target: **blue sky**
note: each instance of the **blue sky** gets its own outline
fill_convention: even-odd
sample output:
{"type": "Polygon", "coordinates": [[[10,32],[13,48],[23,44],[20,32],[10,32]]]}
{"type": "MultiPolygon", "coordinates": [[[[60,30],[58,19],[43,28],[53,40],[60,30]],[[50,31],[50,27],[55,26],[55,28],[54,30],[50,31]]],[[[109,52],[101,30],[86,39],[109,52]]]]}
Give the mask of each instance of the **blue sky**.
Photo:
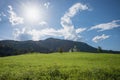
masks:
{"type": "Polygon", "coordinates": [[[20,41],[29,40],[33,40],[37,41],[38,40],[42,40],[50,37],[62,39],[77,41],[81,41],[89,44],[90,45],[95,47],[100,46],[104,49],[113,50],[118,50],[120,51],[120,14],[120,0],[1,0],[0,3],[0,40],[16,40],[20,41]]]}

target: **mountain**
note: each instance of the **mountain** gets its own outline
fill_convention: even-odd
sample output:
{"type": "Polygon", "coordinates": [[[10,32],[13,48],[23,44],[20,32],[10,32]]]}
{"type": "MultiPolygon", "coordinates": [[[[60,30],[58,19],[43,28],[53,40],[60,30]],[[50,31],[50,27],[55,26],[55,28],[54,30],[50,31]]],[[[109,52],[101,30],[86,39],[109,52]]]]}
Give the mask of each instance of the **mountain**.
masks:
{"type": "Polygon", "coordinates": [[[96,51],[97,49],[93,47],[88,45],[88,44],[81,42],[72,41],[68,40],[64,40],[51,38],[48,38],[48,39],[41,41],[40,40],[40,45],[41,45],[46,48],[47,48],[51,51],[55,52],[58,51],[59,48],[63,48],[61,49],[66,52],[73,48],[75,45],[77,49],[77,51],[81,51],[92,52],[96,51]]]}
{"type": "MultiPolygon", "coordinates": [[[[38,52],[45,53],[56,52],[59,50],[57,49],[62,49],[62,51],[67,52],[70,50],[73,50],[74,47],[76,50],[76,51],[91,52],[97,52],[97,49],[83,42],[79,42],[67,40],[56,39],[52,38],[49,38],[45,40],[35,41],[30,40],[26,41],[20,41],[6,40],[0,41],[0,56],[6,56],[15,55],[28,53],[33,52],[38,52]]],[[[104,51],[105,53],[105,50],[104,51]]]]}

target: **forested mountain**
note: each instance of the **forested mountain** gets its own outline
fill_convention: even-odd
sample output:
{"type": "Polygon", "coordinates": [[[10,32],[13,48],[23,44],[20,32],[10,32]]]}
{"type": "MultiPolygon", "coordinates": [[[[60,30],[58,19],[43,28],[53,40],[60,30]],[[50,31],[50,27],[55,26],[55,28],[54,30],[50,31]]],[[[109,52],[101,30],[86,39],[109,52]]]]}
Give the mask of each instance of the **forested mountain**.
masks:
{"type": "Polygon", "coordinates": [[[65,52],[67,52],[73,49],[74,48],[76,48],[76,51],[91,52],[97,52],[97,49],[83,42],[79,42],[67,40],[56,39],[52,38],[49,38],[45,40],[35,41],[30,40],[28,41],[20,41],[6,40],[0,41],[0,56],[6,56],[15,55],[28,53],[33,52],[49,53],[53,52],[57,52],[58,50],[59,49],[60,49],[65,52]]]}
{"type": "Polygon", "coordinates": [[[56,50],[57,52],[59,48],[63,48],[61,49],[66,52],[75,47],[73,46],[76,46],[77,51],[82,51],[91,52],[95,52],[96,50],[97,49],[93,47],[88,45],[88,44],[81,42],[72,41],[68,40],[63,40],[51,38],[48,38],[48,39],[41,41],[40,40],[40,45],[44,47],[50,49],[48,50],[55,52],[56,50]]]}

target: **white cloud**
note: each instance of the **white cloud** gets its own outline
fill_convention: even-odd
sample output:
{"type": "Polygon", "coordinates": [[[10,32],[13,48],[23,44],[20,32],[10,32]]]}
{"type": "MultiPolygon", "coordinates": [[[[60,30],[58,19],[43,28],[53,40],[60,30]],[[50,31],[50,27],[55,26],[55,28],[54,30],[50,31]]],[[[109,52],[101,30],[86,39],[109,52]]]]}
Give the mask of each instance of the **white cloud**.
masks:
{"type": "Polygon", "coordinates": [[[58,29],[55,29],[49,26],[49,24],[45,21],[43,21],[39,22],[38,26],[36,27],[26,27],[21,29],[17,28],[14,32],[13,34],[14,34],[15,39],[22,40],[32,39],[33,40],[39,40],[44,39],[48,37],[64,37],[64,39],[73,40],[80,40],[81,38],[80,33],[86,30],[86,28],[81,28],[75,29],[73,23],[72,25],[72,20],[70,19],[76,15],[78,11],[87,10],[88,8],[87,6],[80,3],[77,3],[75,4],[71,7],[69,9],[64,15],[65,16],[61,17],[61,22],[62,28],[58,29]]]}
{"type": "Polygon", "coordinates": [[[56,30],[52,28],[45,28],[40,30],[38,29],[31,29],[23,28],[21,29],[15,29],[13,35],[14,35],[14,39],[17,40],[35,40],[35,41],[43,39],[46,37],[51,37],[49,36],[56,37],[60,37],[61,36],[61,32],[58,30],[56,30]]]}
{"type": "Polygon", "coordinates": [[[39,30],[34,29],[28,32],[31,36],[32,34],[32,40],[39,40],[44,38],[45,37],[50,37],[50,36],[54,37],[58,37],[62,34],[60,33],[59,35],[59,31],[56,30],[52,28],[45,28],[47,29],[39,30]]]}
{"type": "Polygon", "coordinates": [[[46,21],[42,21],[37,24],[42,28],[48,28],[49,26],[47,22],[46,21]]]}
{"type": "Polygon", "coordinates": [[[86,28],[78,28],[77,30],[76,28],[76,33],[80,33],[86,30],[86,28]]]}
{"type": "Polygon", "coordinates": [[[77,12],[85,10],[88,10],[88,6],[84,4],[78,3],[75,4],[71,7],[69,9],[64,15],[65,16],[61,17],[61,24],[63,28],[64,32],[63,30],[64,34],[65,32],[64,37],[65,39],[74,40],[78,40],[78,39],[82,37],[78,35],[79,33],[84,31],[85,30],[87,29],[83,28],[75,29],[71,19],[73,17],[77,14],[77,12]]]}
{"type": "Polygon", "coordinates": [[[76,35],[75,30],[73,27],[67,27],[61,30],[61,31],[64,38],[70,40],[77,40],[75,38],[77,37],[77,33],[76,35]]]}
{"type": "Polygon", "coordinates": [[[47,25],[47,22],[46,21],[43,21],[39,22],[39,25],[47,25]]]}
{"type": "Polygon", "coordinates": [[[7,7],[9,8],[8,12],[10,16],[9,17],[9,22],[13,25],[23,24],[24,23],[23,20],[25,20],[21,17],[17,16],[15,12],[13,10],[12,6],[10,5],[7,7]]]}
{"type": "Polygon", "coordinates": [[[45,4],[44,2],[44,6],[47,8],[49,8],[50,4],[50,2],[46,2],[45,4]]]}
{"type": "Polygon", "coordinates": [[[109,35],[101,34],[103,35],[99,36],[98,35],[93,38],[92,41],[96,43],[99,41],[106,39],[110,37],[109,35]]]}
{"type": "Polygon", "coordinates": [[[61,19],[61,25],[64,27],[72,27],[73,25],[71,19],[73,17],[77,14],[78,11],[87,10],[88,10],[88,9],[87,5],[84,5],[80,3],[77,3],[75,4],[71,7],[69,8],[68,13],[67,11],[61,19]]]}
{"type": "Polygon", "coordinates": [[[98,31],[110,30],[111,29],[115,28],[120,27],[120,24],[117,23],[120,22],[120,20],[113,20],[112,22],[104,23],[94,26],[91,27],[90,30],[99,29],[98,31]]]}
{"type": "MultiPolygon", "coordinates": [[[[48,28],[50,28],[49,24],[45,21],[41,21],[33,25],[27,25],[26,28],[29,28],[38,30],[42,30],[48,28]]],[[[51,28],[52,28],[52,27],[51,26],[51,28]]]]}

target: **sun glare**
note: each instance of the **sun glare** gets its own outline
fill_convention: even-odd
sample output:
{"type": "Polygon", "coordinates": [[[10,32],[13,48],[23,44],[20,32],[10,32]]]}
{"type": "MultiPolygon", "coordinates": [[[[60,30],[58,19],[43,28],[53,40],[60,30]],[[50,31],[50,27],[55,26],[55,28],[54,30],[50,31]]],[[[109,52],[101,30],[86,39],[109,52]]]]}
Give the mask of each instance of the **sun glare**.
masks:
{"type": "Polygon", "coordinates": [[[32,4],[27,4],[22,7],[23,9],[23,15],[25,19],[26,22],[30,23],[34,23],[39,21],[41,16],[41,12],[39,11],[41,11],[39,6],[32,4]]]}
{"type": "Polygon", "coordinates": [[[25,10],[26,18],[29,20],[33,21],[36,20],[34,21],[38,20],[39,16],[39,10],[37,8],[33,7],[29,7],[25,10]]]}

